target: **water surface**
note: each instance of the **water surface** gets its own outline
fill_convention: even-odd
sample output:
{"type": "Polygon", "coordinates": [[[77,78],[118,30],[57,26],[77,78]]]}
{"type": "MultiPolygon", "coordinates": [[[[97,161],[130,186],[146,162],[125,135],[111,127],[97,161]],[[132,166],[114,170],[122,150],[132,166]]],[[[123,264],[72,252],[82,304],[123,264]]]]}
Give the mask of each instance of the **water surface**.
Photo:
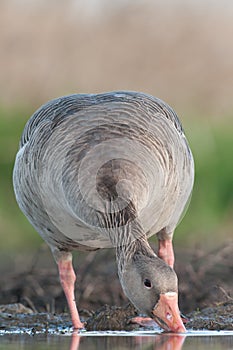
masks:
{"type": "Polygon", "coordinates": [[[100,350],[134,349],[139,350],[145,349],[148,350],[189,350],[193,349],[198,350],[217,350],[221,349],[228,350],[233,349],[233,331],[190,331],[183,335],[170,334],[150,332],[151,331],[131,332],[91,332],[73,333],[64,331],[64,334],[35,334],[31,333],[25,334],[5,334],[0,335],[0,350],[32,349],[37,350],[57,349],[78,350],[100,350]]]}

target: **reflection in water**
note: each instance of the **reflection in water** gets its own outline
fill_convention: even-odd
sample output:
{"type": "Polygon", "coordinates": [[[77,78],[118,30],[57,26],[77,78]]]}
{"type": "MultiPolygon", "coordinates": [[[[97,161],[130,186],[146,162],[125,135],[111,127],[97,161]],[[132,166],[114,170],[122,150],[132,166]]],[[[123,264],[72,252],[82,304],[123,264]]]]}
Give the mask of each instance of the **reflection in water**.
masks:
{"type": "Polygon", "coordinates": [[[221,331],[217,332],[211,331],[198,332],[193,331],[183,335],[176,335],[150,333],[141,333],[129,334],[120,332],[114,333],[108,333],[98,332],[90,334],[85,334],[79,335],[74,333],[72,338],[68,332],[63,335],[59,334],[38,334],[34,335],[24,334],[2,334],[0,326],[0,350],[49,350],[53,349],[60,350],[100,350],[98,349],[109,350],[125,349],[134,350],[176,350],[180,349],[185,350],[226,350],[233,349],[233,332],[228,331],[228,332],[221,331]]]}
{"type": "Polygon", "coordinates": [[[71,341],[70,348],[69,350],[78,350],[80,342],[80,340],[81,336],[77,333],[79,332],[74,331],[72,335],[71,341]]]}
{"type": "MultiPolygon", "coordinates": [[[[112,350],[115,346],[119,349],[119,346],[126,346],[126,338],[128,341],[127,348],[136,349],[140,349],[147,348],[145,349],[168,350],[181,350],[186,336],[184,335],[178,335],[160,334],[155,336],[147,335],[149,336],[139,336],[131,337],[113,336],[105,337],[106,339],[103,349],[108,350],[112,350]]],[[[73,332],[72,336],[69,350],[82,350],[78,348],[81,344],[85,346],[86,338],[88,337],[80,336],[78,332],[73,332]]],[[[91,349],[89,345],[87,349],[91,349]]],[[[98,347],[94,347],[97,349],[98,347]]]]}
{"type": "Polygon", "coordinates": [[[155,337],[154,342],[152,341],[151,337],[137,337],[136,338],[137,341],[137,338],[142,338],[139,340],[142,340],[142,344],[145,344],[145,340],[147,339],[147,344],[148,344],[152,345],[151,349],[162,350],[181,350],[185,339],[185,335],[170,335],[162,334],[155,337]]]}

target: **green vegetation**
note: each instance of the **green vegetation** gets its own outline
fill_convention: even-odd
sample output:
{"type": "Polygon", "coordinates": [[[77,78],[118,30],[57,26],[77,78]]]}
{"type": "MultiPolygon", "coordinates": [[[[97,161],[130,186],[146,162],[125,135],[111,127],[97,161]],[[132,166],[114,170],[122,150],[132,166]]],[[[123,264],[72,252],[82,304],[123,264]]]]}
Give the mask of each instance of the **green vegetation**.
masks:
{"type": "Polygon", "coordinates": [[[24,126],[31,113],[26,113],[21,109],[15,109],[10,110],[0,109],[0,236],[1,242],[0,251],[4,250],[5,252],[20,248],[28,248],[41,241],[37,234],[33,233],[33,229],[19,209],[14,196],[12,182],[12,173],[15,157],[18,147],[20,136],[24,126]]]}
{"type": "Polygon", "coordinates": [[[193,121],[189,124],[187,123],[186,132],[195,160],[195,183],[191,202],[186,215],[177,230],[179,233],[177,239],[184,238],[185,242],[197,243],[199,237],[202,241],[200,242],[204,249],[206,244],[210,247],[223,242],[232,234],[231,229],[233,221],[232,211],[233,207],[233,166],[232,157],[233,143],[232,130],[233,122],[228,123],[223,119],[224,123],[217,122],[209,124],[201,120],[193,121]]]}
{"type": "MultiPolygon", "coordinates": [[[[228,237],[230,237],[233,218],[232,214],[233,202],[233,164],[232,157],[233,143],[232,130],[233,122],[215,122],[210,125],[193,117],[191,121],[186,120],[185,125],[186,133],[192,148],[195,159],[196,171],[195,185],[192,198],[191,203],[185,216],[178,228],[174,239],[185,245],[190,244],[197,244],[198,240],[201,239],[202,245],[205,249],[205,244],[212,245],[222,242],[228,237]]],[[[21,212],[16,203],[12,187],[12,170],[20,136],[26,121],[31,114],[31,111],[26,113],[21,109],[6,110],[0,109],[0,225],[0,233],[1,243],[0,250],[8,251],[12,251],[16,249],[28,249],[32,247],[36,247],[41,241],[38,235],[31,226],[21,212]]]]}

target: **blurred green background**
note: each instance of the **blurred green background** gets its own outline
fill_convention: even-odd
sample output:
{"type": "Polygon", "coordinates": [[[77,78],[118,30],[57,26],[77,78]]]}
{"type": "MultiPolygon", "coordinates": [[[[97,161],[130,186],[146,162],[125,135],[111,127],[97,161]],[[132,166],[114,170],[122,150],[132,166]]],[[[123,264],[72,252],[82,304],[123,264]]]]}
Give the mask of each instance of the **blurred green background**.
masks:
{"type": "Polygon", "coordinates": [[[233,163],[232,159],[233,145],[233,49],[232,41],[233,29],[233,6],[231,1],[188,1],[183,0],[153,1],[140,0],[111,2],[102,0],[87,1],[32,1],[1,0],[0,5],[0,21],[2,28],[0,32],[0,147],[0,244],[1,264],[6,264],[12,255],[33,254],[43,242],[20,211],[15,200],[12,187],[12,170],[20,136],[25,123],[32,113],[43,103],[55,97],[76,92],[99,92],[111,90],[136,90],[146,92],[161,98],[170,104],[180,116],[194,155],[196,167],[195,185],[190,206],[184,219],[177,229],[175,237],[176,245],[185,248],[200,246],[208,251],[232,238],[233,216],[233,163]]]}

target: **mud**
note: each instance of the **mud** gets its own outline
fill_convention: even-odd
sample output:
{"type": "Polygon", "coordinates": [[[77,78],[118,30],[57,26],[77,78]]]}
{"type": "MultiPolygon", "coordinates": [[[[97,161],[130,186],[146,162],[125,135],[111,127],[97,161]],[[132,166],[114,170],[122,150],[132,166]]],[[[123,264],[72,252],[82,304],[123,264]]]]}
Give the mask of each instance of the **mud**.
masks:
{"type": "MultiPolygon", "coordinates": [[[[41,252],[37,255],[46,267],[40,265],[37,256],[33,261],[32,265],[21,271],[9,272],[0,275],[0,332],[15,332],[19,331],[35,333],[40,332],[63,332],[72,326],[65,298],[60,285],[56,266],[46,262],[41,252]]],[[[179,302],[181,310],[189,320],[186,325],[186,329],[227,330],[233,330],[233,299],[231,295],[233,284],[232,276],[233,268],[232,262],[233,250],[233,244],[230,243],[213,252],[205,253],[198,249],[193,252],[191,257],[189,252],[179,252],[181,259],[177,259],[175,269],[179,277],[179,302]]],[[[77,276],[76,296],[81,317],[86,323],[86,330],[132,330],[140,326],[131,323],[131,319],[137,315],[135,308],[129,304],[120,286],[114,260],[114,252],[110,251],[93,252],[83,256],[77,276]]]]}
{"type": "MultiPolygon", "coordinates": [[[[28,333],[32,334],[41,333],[64,333],[68,330],[70,330],[72,326],[69,314],[34,313],[30,308],[26,308],[21,304],[0,305],[0,333],[28,333]]],[[[106,330],[119,331],[121,330],[128,331],[136,330],[141,328],[130,321],[138,314],[134,307],[130,305],[123,307],[112,307],[105,305],[90,316],[84,313],[81,314],[81,319],[85,321],[85,329],[88,331],[102,331],[106,330]]],[[[194,312],[188,315],[189,320],[186,324],[187,330],[233,330],[233,302],[231,301],[224,304],[194,312]]],[[[154,327],[151,325],[150,329],[154,327]]]]}
{"type": "Polygon", "coordinates": [[[233,301],[229,301],[214,307],[209,307],[202,310],[193,312],[188,315],[190,319],[186,325],[188,329],[198,330],[202,329],[209,330],[233,330],[233,301]]]}

